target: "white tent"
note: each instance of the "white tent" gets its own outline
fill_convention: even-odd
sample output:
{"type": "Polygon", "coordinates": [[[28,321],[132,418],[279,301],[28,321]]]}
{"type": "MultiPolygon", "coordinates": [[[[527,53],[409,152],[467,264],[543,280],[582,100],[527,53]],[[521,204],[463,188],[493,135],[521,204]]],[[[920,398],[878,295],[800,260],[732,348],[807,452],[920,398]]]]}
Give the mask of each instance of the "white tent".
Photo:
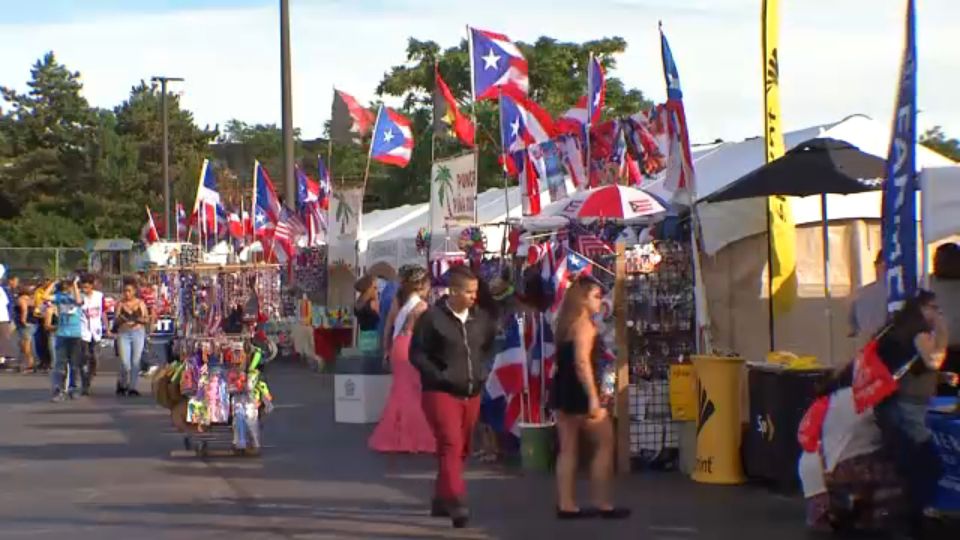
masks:
{"type": "Polygon", "coordinates": [[[960,235],[960,166],[930,168],[924,169],[921,174],[923,230],[923,236],[927,244],[942,240],[955,235],[960,235]]]}
{"type": "MultiPolygon", "coordinates": [[[[405,264],[426,263],[426,257],[418,253],[416,247],[416,237],[420,229],[428,227],[429,221],[429,203],[424,203],[410,207],[400,207],[409,209],[403,218],[391,220],[392,226],[386,226],[378,231],[371,231],[367,224],[368,216],[381,222],[388,221],[379,214],[393,212],[398,209],[384,210],[365,214],[363,218],[364,229],[372,232],[364,234],[365,242],[361,241],[361,260],[364,266],[369,267],[379,263],[386,264],[395,269],[405,264]]],[[[500,250],[504,233],[504,225],[508,212],[511,217],[518,217],[522,214],[521,193],[519,187],[509,187],[507,191],[507,199],[504,198],[504,188],[492,189],[478,194],[477,199],[478,222],[482,228],[487,238],[487,250],[495,252],[500,250]]],[[[456,251],[459,229],[450,230],[449,239],[443,232],[435,232],[432,244],[432,251],[456,251]]]]}
{"type": "MultiPolygon", "coordinates": [[[[694,152],[693,156],[697,182],[696,195],[699,201],[762,165],[764,161],[764,140],[758,137],[735,143],[724,143],[694,152]]],[[[763,198],[720,203],[702,203],[698,206],[703,232],[704,251],[711,256],[729,243],[766,231],[766,207],[763,198]]],[[[862,115],[854,115],[837,122],[786,133],[785,137],[787,149],[812,138],[828,137],[849,142],[865,152],[884,158],[887,154],[890,126],[862,115]]],[[[856,219],[879,219],[881,210],[881,195],[879,191],[853,195],[828,195],[828,216],[830,220],[856,219]]],[[[795,222],[799,225],[821,221],[820,196],[793,199],[793,211],[795,222]]],[[[953,165],[952,161],[918,144],[917,151],[917,169],[953,165]]]]}
{"type": "MultiPolygon", "coordinates": [[[[823,294],[824,274],[821,266],[823,250],[819,196],[793,199],[793,212],[797,228],[796,257],[797,264],[798,298],[791,311],[775,316],[776,349],[814,355],[828,363],[832,341],[834,363],[842,363],[851,357],[859,343],[848,338],[848,327],[845,315],[849,296],[857,287],[874,279],[872,261],[880,247],[881,191],[847,196],[828,195],[831,300],[827,302],[823,294]]],[[[767,260],[765,199],[758,199],[698,205],[706,254],[703,269],[714,343],[718,349],[735,351],[752,361],[762,359],[768,349],[768,316],[766,282],[767,260]]],[[[694,153],[697,182],[697,200],[702,199],[762,165],[764,161],[764,143],[760,137],[737,143],[724,143],[694,153]]],[[[851,143],[866,152],[886,158],[890,126],[856,114],[836,123],[813,127],[785,134],[788,148],[815,137],[829,137],[851,143]]],[[[922,146],[917,147],[917,168],[951,165],[950,160],[922,146]]]]}

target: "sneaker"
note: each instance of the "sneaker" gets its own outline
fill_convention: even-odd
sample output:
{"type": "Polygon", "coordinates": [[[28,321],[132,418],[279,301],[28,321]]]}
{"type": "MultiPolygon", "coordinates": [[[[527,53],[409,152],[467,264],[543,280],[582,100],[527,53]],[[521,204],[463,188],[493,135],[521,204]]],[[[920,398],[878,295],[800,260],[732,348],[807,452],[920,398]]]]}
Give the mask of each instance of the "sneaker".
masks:
{"type": "Polygon", "coordinates": [[[463,528],[467,526],[469,519],[469,509],[463,504],[458,502],[448,506],[448,511],[454,528],[463,528]]]}
{"type": "Polygon", "coordinates": [[[135,389],[131,389],[126,391],[126,395],[129,397],[140,397],[141,394],[135,389]]]}
{"type": "Polygon", "coordinates": [[[81,395],[84,396],[89,396],[91,395],[91,391],[89,387],[88,387],[81,389],[81,395]]]}
{"type": "Polygon", "coordinates": [[[66,399],[65,395],[63,393],[57,392],[59,393],[54,394],[51,399],[50,401],[53,402],[57,403],[65,401],[66,399]]]}
{"type": "Polygon", "coordinates": [[[440,499],[434,498],[431,503],[430,517],[451,517],[445,503],[440,499]]]}
{"type": "Polygon", "coordinates": [[[128,395],[126,389],[117,384],[115,394],[116,392],[116,396],[121,397],[128,395]]]}
{"type": "Polygon", "coordinates": [[[72,400],[76,399],[76,391],[74,390],[71,390],[66,393],[67,399],[72,400]]]}

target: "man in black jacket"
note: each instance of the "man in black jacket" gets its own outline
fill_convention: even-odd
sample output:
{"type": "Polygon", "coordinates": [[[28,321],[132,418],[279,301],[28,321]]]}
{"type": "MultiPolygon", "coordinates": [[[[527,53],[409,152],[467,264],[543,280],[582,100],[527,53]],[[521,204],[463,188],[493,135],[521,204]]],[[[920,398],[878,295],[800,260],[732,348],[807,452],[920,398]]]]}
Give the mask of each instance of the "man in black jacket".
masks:
{"type": "Polygon", "coordinates": [[[493,321],[485,312],[474,307],[477,297],[478,279],[468,268],[460,266],[452,268],[448,274],[450,293],[425,312],[415,324],[410,349],[410,360],[421,374],[423,408],[437,440],[438,472],[431,514],[437,517],[451,517],[454,527],[466,526],[469,515],[465,502],[466,487],[463,478],[464,463],[469,451],[469,445],[474,427],[479,415],[481,393],[485,380],[484,363],[491,353],[496,330],[493,321]]]}

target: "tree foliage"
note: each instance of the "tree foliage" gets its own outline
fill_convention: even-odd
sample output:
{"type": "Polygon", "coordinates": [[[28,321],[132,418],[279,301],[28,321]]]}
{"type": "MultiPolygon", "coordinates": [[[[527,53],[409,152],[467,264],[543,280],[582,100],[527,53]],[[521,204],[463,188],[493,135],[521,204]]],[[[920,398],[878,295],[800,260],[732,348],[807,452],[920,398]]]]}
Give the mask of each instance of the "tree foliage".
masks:
{"type": "MultiPolygon", "coordinates": [[[[129,99],[111,111],[92,108],[83,96],[79,73],[70,71],[50,52],[33,66],[27,92],[21,93],[9,87],[0,87],[3,99],[8,105],[0,117],[0,242],[13,245],[78,246],[85,238],[116,237],[136,238],[144,221],[146,204],[161,212],[163,203],[161,97],[156,88],[143,82],[132,88],[129,99]]],[[[174,195],[181,200],[191,200],[196,188],[196,172],[214,132],[197,128],[189,111],[180,110],[178,96],[168,93],[171,177],[174,195]]]]}
{"type": "Polygon", "coordinates": [[[956,138],[948,138],[940,126],[935,126],[924,133],[920,138],[920,144],[929,148],[956,162],[960,162],[960,141],[956,138]]]}

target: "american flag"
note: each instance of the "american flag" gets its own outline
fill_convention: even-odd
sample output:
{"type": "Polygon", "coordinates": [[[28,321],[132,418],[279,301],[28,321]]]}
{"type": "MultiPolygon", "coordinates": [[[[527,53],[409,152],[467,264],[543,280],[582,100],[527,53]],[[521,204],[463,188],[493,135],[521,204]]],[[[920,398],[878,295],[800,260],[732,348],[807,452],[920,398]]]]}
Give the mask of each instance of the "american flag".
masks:
{"type": "Polygon", "coordinates": [[[286,206],[282,206],[279,218],[275,228],[274,240],[283,250],[287,256],[287,260],[292,260],[296,250],[297,239],[307,234],[307,230],[301,219],[286,206]]]}
{"type": "Polygon", "coordinates": [[[609,244],[594,234],[584,234],[577,237],[577,251],[587,257],[594,258],[615,253],[609,244]]]}

